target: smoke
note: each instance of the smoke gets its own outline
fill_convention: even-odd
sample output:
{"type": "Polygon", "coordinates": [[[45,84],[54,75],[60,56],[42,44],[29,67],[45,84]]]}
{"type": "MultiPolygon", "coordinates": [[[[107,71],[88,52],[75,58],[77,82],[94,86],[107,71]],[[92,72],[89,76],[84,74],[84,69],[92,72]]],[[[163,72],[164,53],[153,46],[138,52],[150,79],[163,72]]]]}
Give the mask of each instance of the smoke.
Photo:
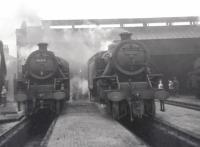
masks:
{"type": "Polygon", "coordinates": [[[23,65],[24,65],[28,56],[34,51],[38,49],[37,45],[26,45],[28,46],[21,47],[18,53],[19,55],[19,59],[18,59],[20,64],[23,65]]]}
{"type": "Polygon", "coordinates": [[[87,94],[88,90],[88,84],[87,80],[82,78],[78,76],[74,76],[70,81],[71,82],[70,87],[71,85],[70,89],[71,87],[70,91],[71,89],[70,94],[71,92],[71,98],[75,100],[78,99],[88,96],[87,94]]]}
{"type": "Polygon", "coordinates": [[[14,94],[14,85],[13,81],[14,83],[14,78],[17,71],[17,59],[14,57],[7,55],[5,55],[6,64],[7,68],[7,75],[6,77],[8,89],[8,101],[13,101],[14,99],[13,100],[14,94]]]}
{"type": "Polygon", "coordinates": [[[57,32],[56,30],[52,30],[46,31],[44,37],[43,41],[49,42],[49,48],[57,54],[57,55],[62,57],[73,63],[75,62],[81,64],[86,64],[89,58],[97,52],[101,50],[105,50],[107,49],[107,45],[113,40],[113,34],[117,34],[119,33],[118,29],[107,29],[97,28],[97,29],[77,30],[76,31],[72,30],[66,30],[62,32],[57,32]]]}
{"type": "MultiPolygon", "coordinates": [[[[71,93],[76,93],[77,89],[83,95],[87,93],[87,63],[90,57],[91,57],[96,53],[103,50],[107,50],[108,45],[111,44],[113,39],[118,39],[118,34],[124,30],[120,28],[99,28],[101,27],[90,29],[75,29],[77,30],[69,29],[65,29],[61,30],[57,29],[52,29],[47,26],[39,26],[38,29],[29,29],[29,25],[25,26],[23,22],[22,28],[24,27],[26,31],[25,40],[30,43],[25,46],[21,47],[19,52],[21,60],[21,63],[23,63],[30,53],[37,49],[37,43],[42,42],[47,42],[49,45],[47,49],[54,52],[56,56],[60,57],[64,59],[69,62],[70,67],[71,83],[71,93]],[[35,44],[32,43],[35,42],[35,44]],[[76,89],[75,87],[76,84],[76,89]]],[[[40,25],[41,23],[38,22],[39,17],[35,16],[33,18],[26,19],[31,23],[40,25]],[[36,21],[34,23],[31,21],[36,21]]],[[[27,15],[20,15],[26,18],[27,15]]],[[[87,20],[85,24],[90,24],[87,20]]],[[[28,16],[32,17],[32,15],[28,16]]]]}
{"type": "MultiPolygon", "coordinates": [[[[2,15],[0,21],[0,33],[1,31],[0,37],[3,42],[4,45],[8,45],[9,49],[9,54],[7,54],[5,53],[6,64],[7,68],[7,74],[6,79],[8,82],[8,99],[9,101],[13,101],[14,99],[14,86],[13,80],[14,82],[14,76],[16,75],[17,71],[17,60],[15,57],[17,56],[16,37],[16,28],[19,28],[22,22],[25,21],[26,21],[27,25],[36,26],[41,25],[41,21],[36,12],[29,8],[20,6],[21,5],[14,6],[14,5],[19,3],[20,2],[16,3],[15,2],[13,6],[10,1],[9,6],[10,9],[6,9],[5,4],[2,9],[1,8],[2,13],[6,13],[2,15]],[[2,17],[3,15],[3,19],[2,17]]],[[[21,55],[25,55],[26,56],[30,53],[26,51],[31,51],[32,51],[32,47],[31,50],[30,50],[30,47],[31,46],[27,47],[29,50],[26,49],[25,48],[20,51],[22,51],[21,55]]]]}
{"type": "Polygon", "coordinates": [[[33,10],[28,8],[29,7],[21,7],[18,12],[16,16],[18,23],[19,21],[22,22],[27,22],[25,23],[29,26],[40,26],[41,24],[41,18],[37,15],[36,11],[33,10]]]}
{"type": "MultiPolygon", "coordinates": [[[[74,30],[70,29],[62,30],[54,30],[44,26],[41,26],[41,19],[34,10],[24,6],[20,6],[16,13],[13,13],[12,17],[8,19],[0,20],[0,29],[1,33],[0,36],[4,43],[9,45],[10,50],[10,54],[16,56],[17,52],[16,41],[18,38],[17,42],[24,42],[24,44],[18,44],[19,50],[18,54],[19,56],[19,65],[25,64],[24,63],[30,53],[37,49],[37,43],[41,42],[45,42],[49,43],[49,50],[55,52],[55,55],[63,58],[70,63],[71,78],[71,82],[73,85],[73,81],[79,81],[77,85],[81,92],[83,94],[87,93],[87,63],[88,59],[96,53],[101,50],[107,50],[107,45],[111,43],[113,39],[117,39],[118,34],[124,30],[117,28],[107,28],[83,29],[78,29],[74,30]],[[24,28],[26,35],[18,36],[16,37],[16,28],[20,28],[24,28]],[[34,26],[39,29],[34,30],[34,26]],[[31,28],[29,31],[29,27],[31,28]]],[[[16,69],[12,68],[17,66],[16,61],[8,62],[7,67],[9,76],[7,76],[9,81],[13,81],[13,75],[16,74],[16,69]]],[[[88,21],[85,21],[85,24],[93,24],[88,21]]],[[[18,66],[20,72],[21,66],[18,66]]]]}
{"type": "Polygon", "coordinates": [[[71,66],[72,71],[78,72],[87,66],[87,62],[89,58],[99,51],[103,50],[107,50],[107,46],[111,43],[114,37],[112,36],[115,36],[115,40],[121,30],[119,28],[111,29],[112,28],[108,29],[98,28],[97,29],[73,30],[70,29],[62,31],[55,30],[49,29],[50,30],[45,29],[43,41],[48,42],[49,44],[49,49],[53,51],[56,55],[65,59],[70,63],[70,68],[71,66]]]}
{"type": "Polygon", "coordinates": [[[72,95],[75,93],[81,93],[82,95],[86,95],[88,91],[87,78],[87,63],[89,59],[90,58],[96,53],[103,50],[107,50],[109,44],[111,44],[113,39],[117,39],[118,35],[122,30],[118,28],[113,29],[113,28],[106,29],[100,28],[96,28],[98,29],[72,30],[65,30],[61,32],[54,30],[46,30],[45,33],[44,37],[44,41],[49,42],[49,49],[53,51],[58,56],[63,58],[68,61],[70,65],[71,77],[71,91],[72,95]]]}

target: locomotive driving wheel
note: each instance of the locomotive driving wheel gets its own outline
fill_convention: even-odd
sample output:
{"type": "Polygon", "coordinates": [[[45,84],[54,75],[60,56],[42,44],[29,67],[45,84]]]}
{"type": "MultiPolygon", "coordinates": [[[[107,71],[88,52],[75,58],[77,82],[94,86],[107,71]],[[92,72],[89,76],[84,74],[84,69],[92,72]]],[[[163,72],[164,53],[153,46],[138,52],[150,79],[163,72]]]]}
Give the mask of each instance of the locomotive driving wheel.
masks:
{"type": "Polygon", "coordinates": [[[119,118],[119,103],[117,102],[113,102],[112,105],[112,115],[113,119],[118,120],[119,118]]]}

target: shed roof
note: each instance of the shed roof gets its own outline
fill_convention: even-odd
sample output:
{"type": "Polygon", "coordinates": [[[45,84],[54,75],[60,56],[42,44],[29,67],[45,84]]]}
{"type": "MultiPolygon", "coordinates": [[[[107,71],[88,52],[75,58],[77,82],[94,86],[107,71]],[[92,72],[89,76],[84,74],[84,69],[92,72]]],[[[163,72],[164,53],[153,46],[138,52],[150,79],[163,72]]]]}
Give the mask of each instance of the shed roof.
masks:
{"type": "Polygon", "coordinates": [[[198,26],[166,26],[142,27],[137,27],[127,28],[127,30],[133,33],[132,38],[133,39],[138,40],[142,40],[159,39],[168,39],[185,38],[200,38],[200,26],[196,25],[198,26]]]}

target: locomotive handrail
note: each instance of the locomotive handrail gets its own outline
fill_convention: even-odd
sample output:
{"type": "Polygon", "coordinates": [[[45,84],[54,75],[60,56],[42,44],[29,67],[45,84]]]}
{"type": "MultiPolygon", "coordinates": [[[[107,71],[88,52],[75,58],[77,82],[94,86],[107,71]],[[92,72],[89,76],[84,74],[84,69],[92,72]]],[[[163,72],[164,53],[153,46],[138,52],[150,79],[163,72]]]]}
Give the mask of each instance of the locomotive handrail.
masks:
{"type": "Polygon", "coordinates": [[[120,86],[118,76],[116,76],[116,78],[118,89],[120,89],[120,86]]]}
{"type": "Polygon", "coordinates": [[[64,78],[57,78],[55,79],[62,80],[68,80],[70,78],[66,77],[64,78]]]}
{"type": "Polygon", "coordinates": [[[62,76],[66,78],[66,76],[62,70],[61,67],[61,65],[57,58],[55,58],[57,63],[58,63],[58,69],[62,76]]]}
{"type": "Polygon", "coordinates": [[[163,77],[163,74],[158,73],[160,74],[154,74],[150,73],[149,76],[150,77],[157,77],[155,76],[159,77],[163,77]]]}
{"type": "Polygon", "coordinates": [[[151,82],[149,78],[149,77],[148,73],[146,76],[149,84],[151,88],[153,87],[151,82]]]}
{"type": "Polygon", "coordinates": [[[112,78],[116,78],[118,76],[101,76],[93,78],[96,80],[103,79],[108,78],[106,79],[112,78]]]}

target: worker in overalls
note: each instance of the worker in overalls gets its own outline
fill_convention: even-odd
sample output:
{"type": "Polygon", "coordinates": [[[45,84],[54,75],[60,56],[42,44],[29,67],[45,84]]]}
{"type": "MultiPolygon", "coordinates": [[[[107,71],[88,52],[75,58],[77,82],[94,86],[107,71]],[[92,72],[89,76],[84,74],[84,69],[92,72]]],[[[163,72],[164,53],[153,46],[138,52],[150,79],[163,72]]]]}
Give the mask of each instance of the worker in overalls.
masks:
{"type": "Polygon", "coordinates": [[[168,86],[169,92],[171,96],[174,96],[174,84],[172,80],[169,80],[168,82],[168,86]]]}
{"type": "Polygon", "coordinates": [[[5,107],[6,105],[7,94],[7,90],[4,85],[3,87],[2,85],[1,97],[3,106],[5,107]]]}

